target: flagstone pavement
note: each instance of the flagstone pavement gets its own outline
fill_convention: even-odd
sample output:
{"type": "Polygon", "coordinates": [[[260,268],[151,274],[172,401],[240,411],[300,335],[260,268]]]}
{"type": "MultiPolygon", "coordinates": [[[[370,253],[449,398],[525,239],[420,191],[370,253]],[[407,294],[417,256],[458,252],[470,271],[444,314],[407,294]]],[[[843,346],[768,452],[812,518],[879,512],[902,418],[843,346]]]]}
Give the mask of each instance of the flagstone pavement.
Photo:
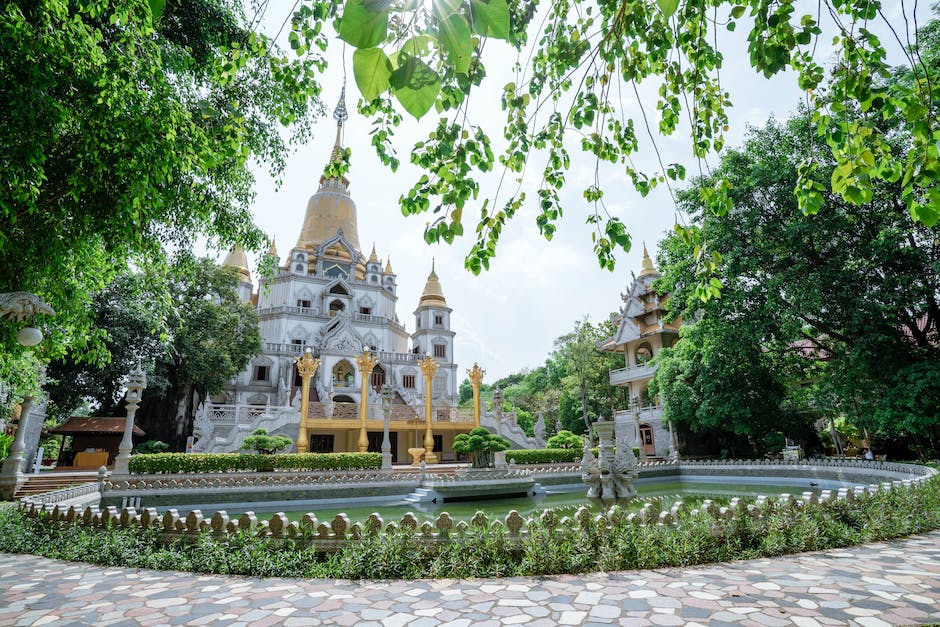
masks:
{"type": "Polygon", "coordinates": [[[0,625],[340,625],[429,627],[439,625],[484,627],[502,625],[748,625],[775,626],[855,625],[870,627],[940,622],[940,531],[897,541],[787,557],[681,568],[551,577],[463,580],[371,581],[269,579],[215,576],[94,566],[21,555],[0,554],[0,625]]]}

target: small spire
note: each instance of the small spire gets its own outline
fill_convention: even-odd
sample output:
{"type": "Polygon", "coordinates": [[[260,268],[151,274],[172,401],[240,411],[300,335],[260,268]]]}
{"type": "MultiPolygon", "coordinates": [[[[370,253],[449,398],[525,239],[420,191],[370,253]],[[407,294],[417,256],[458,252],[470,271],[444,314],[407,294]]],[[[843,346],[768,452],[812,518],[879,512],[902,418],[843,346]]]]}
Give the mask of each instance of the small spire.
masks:
{"type": "Polygon", "coordinates": [[[435,270],[435,265],[436,261],[434,257],[432,257],[432,265],[431,276],[437,277],[435,270]]]}
{"type": "Polygon", "coordinates": [[[386,264],[384,272],[386,274],[394,274],[392,268],[390,261],[390,255],[389,257],[386,264]]]}
{"type": "Polygon", "coordinates": [[[649,255],[645,242],[643,244],[643,255],[642,266],[641,271],[639,275],[641,277],[658,273],[649,255]]]}
{"type": "Polygon", "coordinates": [[[428,277],[423,293],[419,300],[419,306],[433,306],[446,307],[446,303],[439,280],[435,270],[435,263],[432,258],[432,270],[428,277]]]}
{"type": "Polygon", "coordinates": [[[376,250],[375,243],[373,243],[373,246],[369,260],[369,262],[374,262],[378,263],[380,261],[378,260],[376,250]]]}
{"type": "Polygon", "coordinates": [[[276,237],[272,239],[271,244],[266,254],[270,257],[278,257],[276,246],[276,237]]]}
{"type": "Polygon", "coordinates": [[[346,82],[344,77],[339,100],[333,114],[334,119],[338,122],[338,126],[342,126],[344,122],[348,119],[348,114],[345,102],[345,92],[346,82]]]}

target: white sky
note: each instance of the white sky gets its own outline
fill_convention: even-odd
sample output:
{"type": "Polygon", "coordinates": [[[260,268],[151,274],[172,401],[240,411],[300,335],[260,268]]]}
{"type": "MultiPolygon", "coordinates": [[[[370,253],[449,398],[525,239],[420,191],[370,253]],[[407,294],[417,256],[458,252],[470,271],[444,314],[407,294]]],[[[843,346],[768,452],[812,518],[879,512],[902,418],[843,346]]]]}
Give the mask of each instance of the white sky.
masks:
{"type": "MultiPolygon", "coordinates": [[[[593,177],[594,161],[573,148],[569,187],[561,194],[566,213],[551,243],[539,236],[532,203],[518,214],[504,230],[492,268],[475,277],[463,268],[463,259],[471,244],[479,205],[470,205],[464,210],[466,235],[451,245],[427,246],[422,239],[426,216],[403,217],[396,201],[420,176],[408,159],[412,147],[438,122],[433,110],[417,124],[409,115],[398,131],[395,145],[402,163],[397,174],[382,166],[369,142],[370,122],[356,113],[357,90],[352,77],[350,48],[345,50],[349,81],[346,98],[350,116],[345,129],[345,145],[351,148],[350,192],[358,208],[359,241],[367,256],[374,241],[381,259],[390,257],[399,282],[398,315],[409,331],[414,331],[413,312],[434,258],[448,305],[453,309],[452,326],[456,332],[455,353],[461,381],[474,361],[486,369],[489,382],[521,369],[540,366],[552,349],[554,339],[570,330],[576,320],[585,315],[599,321],[621,306],[619,294],[628,288],[631,270],[639,271],[644,240],[655,260],[655,245],[677,220],[673,204],[665,190],[657,189],[645,199],[633,191],[629,179],[615,168],[604,172],[607,208],[625,222],[635,244],[629,254],[618,254],[615,272],[600,269],[594,256],[589,227],[583,224],[588,206],[580,194],[593,177]]],[[[315,191],[335,137],[335,123],[329,115],[318,122],[313,141],[299,148],[288,162],[280,190],[261,168],[257,169],[256,223],[275,239],[282,258],[297,241],[308,199],[315,191]]],[[[721,75],[734,103],[726,145],[738,146],[748,125],[761,125],[771,115],[784,120],[797,106],[801,96],[792,75],[765,80],[750,69],[743,37],[748,25],[742,22],[737,32],[721,34],[726,61],[721,75]]],[[[487,43],[487,79],[472,96],[471,110],[477,121],[484,120],[497,154],[502,141],[499,95],[504,85],[515,78],[511,73],[512,49],[501,41],[487,43]]],[[[342,81],[343,43],[337,40],[329,47],[330,66],[322,79],[324,102],[332,113],[342,81]]],[[[686,164],[690,178],[697,170],[682,129],[670,138],[656,138],[665,163],[676,161],[686,164]]],[[[635,161],[640,169],[650,172],[658,170],[647,140],[641,134],[641,145],[647,147],[635,161]]],[[[649,85],[643,94],[648,114],[655,113],[655,86],[649,85]]],[[[480,199],[494,189],[500,175],[499,169],[485,178],[480,199]]],[[[893,23],[903,28],[900,5],[885,9],[893,23]]],[[[279,24],[289,7],[268,10],[268,19],[279,24]]],[[[529,163],[530,178],[541,173],[542,162],[529,163]]],[[[628,113],[636,118],[638,134],[642,128],[639,109],[633,106],[628,113]]],[[[927,9],[919,9],[918,18],[927,20],[927,9]]]]}

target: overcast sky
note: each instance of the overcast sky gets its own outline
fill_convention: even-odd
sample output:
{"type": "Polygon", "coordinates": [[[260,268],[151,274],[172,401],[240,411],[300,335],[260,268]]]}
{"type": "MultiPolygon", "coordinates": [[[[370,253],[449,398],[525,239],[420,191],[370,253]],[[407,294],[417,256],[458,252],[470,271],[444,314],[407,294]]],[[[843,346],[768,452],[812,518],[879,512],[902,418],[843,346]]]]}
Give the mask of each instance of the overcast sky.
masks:
{"type": "MultiPolygon", "coordinates": [[[[630,254],[618,254],[615,272],[600,269],[593,253],[589,227],[583,223],[588,207],[580,194],[593,177],[594,160],[572,149],[572,168],[562,198],[566,213],[551,243],[539,236],[531,203],[504,229],[497,255],[489,270],[476,277],[463,268],[463,259],[474,240],[467,236],[451,245],[426,246],[422,237],[426,216],[402,217],[397,200],[420,175],[409,163],[410,148],[438,122],[433,110],[418,123],[408,118],[397,132],[396,147],[403,164],[395,174],[380,163],[369,143],[370,122],[356,113],[357,90],[352,79],[351,50],[337,40],[329,52],[330,66],[322,80],[324,101],[331,114],[343,82],[343,54],[350,80],[347,101],[350,116],[345,129],[345,145],[351,148],[350,191],[358,209],[359,240],[366,256],[374,243],[381,259],[390,257],[399,282],[398,315],[409,331],[414,331],[414,310],[434,259],[452,317],[460,379],[475,361],[487,371],[487,382],[543,363],[556,338],[570,330],[576,320],[588,314],[593,321],[603,319],[621,306],[620,293],[626,291],[633,271],[639,271],[644,240],[655,260],[656,244],[677,220],[673,201],[662,188],[643,198],[633,191],[629,179],[614,168],[602,172],[608,210],[624,221],[635,242],[630,254]]],[[[329,115],[318,122],[314,140],[298,148],[286,167],[281,188],[259,168],[255,220],[276,242],[281,258],[297,241],[308,199],[315,192],[335,136],[335,122],[329,115]]],[[[728,145],[739,145],[748,125],[761,125],[771,114],[782,120],[795,110],[802,97],[791,74],[766,80],[749,68],[744,40],[745,23],[736,34],[723,34],[719,44],[726,56],[721,77],[733,100],[728,145]]],[[[504,117],[498,106],[502,86],[514,79],[508,59],[516,58],[512,48],[500,41],[489,41],[484,62],[489,76],[472,97],[471,110],[477,122],[489,120],[487,128],[497,150],[501,145],[501,127],[492,123],[504,117]]],[[[677,161],[687,165],[690,175],[697,171],[684,130],[669,138],[656,138],[665,163],[677,161]]],[[[647,140],[636,165],[650,172],[657,170],[647,140]]],[[[648,113],[655,113],[655,84],[640,92],[648,113]]],[[[465,230],[472,235],[479,209],[479,204],[465,209],[465,230]]],[[[890,19],[903,28],[900,3],[888,2],[890,19]]],[[[500,174],[498,170],[485,179],[482,198],[494,189],[500,174]]],[[[632,106],[627,112],[640,122],[639,108],[632,106]]],[[[529,165],[532,174],[541,172],[542,162],[529,165]]],[[[279,23],[284,17],[271,14],[267,20],[279,23]]],[[[917,17],[925,20],[928,12],[921,7],[917,17]]]]}

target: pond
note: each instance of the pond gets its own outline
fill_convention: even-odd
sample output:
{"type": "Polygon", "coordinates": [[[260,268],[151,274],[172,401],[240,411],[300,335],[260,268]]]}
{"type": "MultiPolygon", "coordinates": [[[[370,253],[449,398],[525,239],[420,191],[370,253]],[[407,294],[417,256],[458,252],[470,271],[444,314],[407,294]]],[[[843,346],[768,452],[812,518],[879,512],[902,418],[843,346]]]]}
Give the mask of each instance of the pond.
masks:
{"type": "MultiPolygon", "coordinates": [[[[508,498],[465,502],[449,502],[440,504],[399,502],[376,504],[332,504],[321,507],[312,506],[301,510],[290,511],[280,508],[290,520],[299,520],[305,513],[312,513],[321,521],[328,521],[340,513],[345,513],[351,522],[360,522],[376,511],[387,521],[397,520],[410,511],[421,521],[433,521],[444,511],[459,520],[467,520],[480,510],[490,516],[504,517],[513,509],[530,518],[545,509],[553,509],[561,515],[570,515],[582,506],[598,512],[608,509],[603,504],[586,499],[584,490],[550,493],[533,497],[508,498]]],[[[667,482],[641,483],[637,485],[638,497],[624,506],[628,511],[639,510],[647,500],[654,498],[660,499],[664,508],[670,507],[675,501],[680,500],[693,507],[710,498],[720,505],[726,505],[732,497],[755,498],[759,495],[773,496],[787,493],[798,495],[805,491],[821,491],[821,487],[765,484],[753,485],[718,483],[686,482],[671,480],[667,482]]],[[[273,511],[259,505],[251,511],[259,514],[273,511]]],[[[229,516],[241,514],[229,509],[229,516]]]]}

